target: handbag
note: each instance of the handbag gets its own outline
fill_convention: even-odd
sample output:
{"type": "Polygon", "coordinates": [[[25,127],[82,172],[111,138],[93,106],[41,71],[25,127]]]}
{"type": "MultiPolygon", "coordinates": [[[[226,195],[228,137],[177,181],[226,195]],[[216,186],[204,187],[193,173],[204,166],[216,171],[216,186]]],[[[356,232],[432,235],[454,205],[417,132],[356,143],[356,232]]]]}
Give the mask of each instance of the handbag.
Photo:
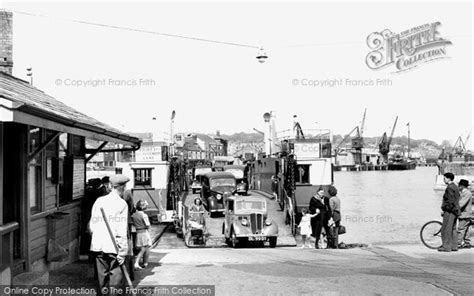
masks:
{"type": "Polygon", "coordinates": [[[339,225],[338,232],[339,235],[347,233],[346,232],[346,227],[342,225],[339,225]]]}

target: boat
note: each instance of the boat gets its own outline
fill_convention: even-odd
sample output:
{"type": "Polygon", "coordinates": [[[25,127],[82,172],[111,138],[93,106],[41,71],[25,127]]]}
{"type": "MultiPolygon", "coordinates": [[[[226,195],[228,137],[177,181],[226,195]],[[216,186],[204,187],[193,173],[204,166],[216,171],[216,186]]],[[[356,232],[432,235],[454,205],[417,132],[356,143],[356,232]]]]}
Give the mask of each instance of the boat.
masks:
{"type": "Polygon", "coordinates": [[[444,173],[450,172],[454,174],[455,178],[454,181],[457,185],[462,178],[468,180],[470,185],[469,189],[474,193],[474,186],[472,185],[474,182],[474,155],[469,153],[462,156],[454,157],[456,156],[447,157],[446,159],[442,158],[439,158],[437,163],[438,169],[438,173],[436,177],[435,187],[435,191],[445,191],[446,185],[444,182],[444,173]]]}
{"type": "Polygon", "coordinates": [[[408,131],[407,153],[407,157],[404,156],[404,154],[399,154],[397,152],[388,164],[388,170],[414,170],[416,167],[416,161],[410,158],[410,123],[407,123],[408,131]]]}
{"type": "Polygon", "coordinates": [[[416,168],[416,161],[411,159],[405,158],[400,155],[397,155],[393,160],[388,163],[388,170],[412,170],[416,168]]]}
{"type": "Polygon", "coordinates": [[[438,158],[437,164],[438,168],[438,173],[436,177],[435,187],[435,191],[444,191],[446,187],[443,175],[448,172],[453,173],[455,177],[454,181],[457,185],[460,179],[464,179],[469,181],[469,188],[474,194],[474,186],[472,185],[474,182],[474,156],[472,152],[467,150],[465,143],[467,143],[469,137],[468,135],[464,142],[460,136],[451,151],[447,154],[443,148],[443,150],[438,158]]]}

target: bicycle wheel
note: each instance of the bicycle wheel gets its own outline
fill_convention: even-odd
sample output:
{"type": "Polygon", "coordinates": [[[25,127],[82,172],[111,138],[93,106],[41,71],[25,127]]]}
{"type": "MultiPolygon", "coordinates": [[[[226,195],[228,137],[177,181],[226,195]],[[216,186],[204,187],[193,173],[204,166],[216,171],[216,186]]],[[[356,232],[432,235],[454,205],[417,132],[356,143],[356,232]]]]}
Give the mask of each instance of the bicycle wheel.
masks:
{"type": "Polygon", "coordinates": [[[423,244],[427,247],[431,249],[436,249],[442,246],[441,231],[441,229],[442,223],[434,220],[435,221],[430,221],[423,225],[420,231],[420,237],[423,244]]]}

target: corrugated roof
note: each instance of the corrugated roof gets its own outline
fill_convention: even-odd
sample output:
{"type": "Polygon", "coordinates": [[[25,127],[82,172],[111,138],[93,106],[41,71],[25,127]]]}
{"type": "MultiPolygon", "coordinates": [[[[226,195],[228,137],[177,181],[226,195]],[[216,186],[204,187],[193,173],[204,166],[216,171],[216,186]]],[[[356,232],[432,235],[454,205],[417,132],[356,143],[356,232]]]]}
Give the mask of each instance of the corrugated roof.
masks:
{"type": "Polygon", "coordinates": [[[190,151],[203,151],[199,146],[197,143],[191,142],[185,142],[184,145],[183,149],[190,151]]]}
{"type": "MultiPolygon", "coordinates": [[[[46,113],[54,117],[70,123],[79,123],[89,127],[91,129],[85,128],[91,131],[96,131],[100,129],[117,134],[116,137],[123,139],[125,137],[129,141],[139,143],[139,139],[131,136],[121,131],[84,114],[68,106],[60,101],[31,85],[27,82],[3,72],[0,72],[0,97],[20,103],[24,105],[18,109],[20,110],[32,108],[43,113],[46,113]]],[[[115,137],[109,134],[108,134],[110,137],[115,137]]]]}
{"type": "Polygon", "coordinates": [[[204,134],[196,133],[194,134],[198,137],[197,138],[207,143],[216,144],[220,144],[220,143],[216,141],[216,140],[209,136],[204,134]]]}

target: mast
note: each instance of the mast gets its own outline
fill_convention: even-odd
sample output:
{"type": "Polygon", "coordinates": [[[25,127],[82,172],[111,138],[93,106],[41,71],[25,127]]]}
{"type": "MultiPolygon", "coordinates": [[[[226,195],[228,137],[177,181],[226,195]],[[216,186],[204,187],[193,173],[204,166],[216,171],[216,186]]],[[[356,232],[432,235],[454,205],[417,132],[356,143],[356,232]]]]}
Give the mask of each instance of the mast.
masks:
{"type": "Polygon", "coordinates": [[[408,121],[407,125],[408,129],[408,159],[410,159],[410,124],[408,121]]]}

